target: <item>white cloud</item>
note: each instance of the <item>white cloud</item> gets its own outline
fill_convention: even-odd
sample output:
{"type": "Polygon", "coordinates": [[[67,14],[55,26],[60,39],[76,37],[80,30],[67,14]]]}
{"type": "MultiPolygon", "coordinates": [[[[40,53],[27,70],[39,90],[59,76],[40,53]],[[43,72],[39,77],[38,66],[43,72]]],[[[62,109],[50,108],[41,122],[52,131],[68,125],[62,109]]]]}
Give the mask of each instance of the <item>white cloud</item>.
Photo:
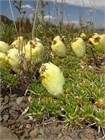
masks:
{"type": "MultiPolygon", "coordinates": [[[[44,21],[54,23],[58,22],[57,21],[57,19],[53,16],[49,15],[45,15],[44,17],[44,21]]],[[[41,16],[37,17],[40,19],[38,20],[41,20],[41,16]]]]}
{"type": "Polygon", "coordinates": [[[56,20],[57,19],[53,16],[45,15],[44,18],[46,21],[52,20],[56,20]]]}
{"type": "Polygon", "coordinates": [[[78,20],[73,20],[71,21],[70,22],[70,23],[77,27],[81,24],[80,23],[78,20]]]}
{"type": "MultiPolygon", "coordinates": [[[[59,21],[56,17],[52,16],[46,15],[45,14],[44,19],[46,22],[51,22],[52,24],[56,23],[55,24],[59,23],[60,19],[59,21]]],[[[79,25],[79,21],[77,20],[71,20],[67,21],[69,20],[65,20],[64,19],[63,24],[67,25],[68,24],[72,24],[76,27],[80,26],[79,25]]],[[[41,17],[39,16],[40,21],[41,19],[41,17]]]]}
{"type": "Polygon", "coordinates": [[[91,14],[92,13],[96,10],[93,9],[89,9],[88,12],[89,13],[91,14]]]}
{"type": "Polygon", "coordinates": [[[30,5],[22,5],[21,8],[26,8],[30,9],[34,11],[35,9],[30,5]]]}
{"type": "Polygon", "coordinates": [[[96,10],[94,9],[90,9],[86,11],[87,16],[94,16],[96,14],[96,10]]]}
{"type": "MultiPolygon", "coordinates": [[[[90,7],[93,8],[91,7],[96,8],[105,8],[105,0],[64,0],[64,2],[67,2],[65,3],[70,4],[78,6],[90,7]]],[[[56,2],[62,2],[62,0],[56,0],[56,2]]],[[[48,1],[54,1],[55,3],[55,0],[45,0],[48,1]]]]}

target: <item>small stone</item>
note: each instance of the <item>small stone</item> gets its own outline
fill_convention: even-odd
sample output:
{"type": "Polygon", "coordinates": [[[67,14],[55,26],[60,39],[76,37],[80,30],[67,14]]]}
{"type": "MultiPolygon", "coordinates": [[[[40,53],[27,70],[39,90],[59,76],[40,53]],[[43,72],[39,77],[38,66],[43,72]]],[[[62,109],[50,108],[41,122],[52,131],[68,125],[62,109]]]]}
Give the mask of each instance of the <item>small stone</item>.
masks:
{"type": "Polygon", "coordinates": [[[39,133],[44,136],[44,130],[41,128],[40,127],[39,133]]]}
{"type": "Polygon", "coordinates": [[[9,98],[10,97],[6,96],[4,97],[4,101],[3,105],[7,104],[8,102],[9,104],[9,98]]]}
{"type": "Polygon", "coordinates": [[[60,139],[57,139],[57,135],[53,135],[53,133],[51,136],[51,133],[48,140],[58,140],[60,139]]]}
{"type": "Polygon", "coordinates": [[[13,120],[8,120],[8,124],[11,125],[15,123],[15,121],[13,120]]]}
{"type": "Polygon", "coordinates": [[[62,130],[61,130],[63,135],[66,135],[67,133],[66,129],[62,128],[62,130]]]}
{"type": "Polygon", "coordinates": [[[3,120],[1,116],[0,117],[0,122],[3,120]]]}
{"type": "Polygon", "coordinates": [[[50,135],[50,130],[46,127],[43,126],[43,131],[45,136],[46,134],[46,137],[49,137],[50,135]]]}
{"type": "Polygon", "coordinates": [[[88,139],[96,140],[95,139],[94,133],[90,132],[91,133],[85,133],[85,137],[88,139]]]}
{"type": "Polygon", "coordinates": [[[23,111],[27,108],[28,104],[24,102],[22,102],[20,106],[22,111],[23,111]]]}
{"type": "Polygon", "coordinates": [[[102,138],[98,138],[97,140],[102,140],[102,138]]]}
{"type": "Polygon", "coordinates": [[[53,126],[51,129],[51,134],[52,134],[56,135],[60,133],[60,128],[58,127],[53,126]]]}
{"type": "Polygon", "coordinates": [[[62,133],[59,133],[58,136],[58,138],[61,138],[62,137],[62,133]]]}
{"type": "Polygon", "coordinates": [[[15,110],[10,110],[9,112],[15,121],[17,119],[19,115],[18,116],[18,112],[15,110]]]}
{"type": "Polygon", "coordinates": [[[13,110],[18,110],[19,108],[17,104],[15,103],[17,102],[11,101],[9,103],[9,107],[10,105],[13,110]]]}
{"type": "Polygon", "coordinates": [[[69,133],[71,134],[69,134],[72,139],[82,140],[81,139],[81,135],[83,137],[82,133],[83,135],[83,130],[81,129],[77,129],[79,130],[75,130],[71,132],[69,133]]]}
{"type": "Polygon", "coordinates": [[[24,125],[20,125],[19,128],[19,129],[23,129],[24,127],[24,125]]]}
{"type": "Polygon", "coordinates": [[[26,121],[23,115],[20,115],[18,119],[21,123],[22,124],[24,124],[26,121]]]}
{"type": "Polygon", "coordinates": [[[16,100],[17,105],[20,105],[23,100],[24,97],[18,97],[16,100]]]}
{"type": "Polygon", "coordinates": [[[30,96],[29,95],[28,100],[31,104],[32,100],[32,97],[30,96]]]}
{"type": "MultiPolygon", "coordinates": [[[[62,136],[59,140],[74,140],[74,139],[71,138],[71,137],[68,136],[62,136]]],[[[76,138],[75,140],[77,140],[76,138]]],[[[78,140],[79,140],[79,139],[78,140]]]]}
{"type": "Polygon", "coordinates": [[[9,115],[4,115],[3,118],[4,121],[7,121],[9,119],[9,115]]]}
{"type": "Polygon", "coordinates": [[[37,137],[39,133],[38,130],[38,128],[33,128],[35,129],[30,132],[30,136],[32,139],[37,137]]]}
{"type": "MultiPolygon", "coordinates": [[[[34,139],[35,140],[46,140],[48,138],[42,137],[44,136],[40,134],[39,133],[38,138],[34,139]]],[[[51,140],[50,138],[49,140],[51,140]]],[[[55,139],[54,138],[54,140],[55,140],[55,139]]]]}
{"type": "MultiPolygon", "coordinates": [[[[27,139],[27,137],[29,137],[29,131],[30,131],[29,129],[26,129],[23,134],[22,133],[21,140],[30,140],[30,139],[27,139]]],[[[32,140],[32,139],[31,140],[32,140]]]]}
{"type": "Polygon", "coordinates": [[[14,134],[12,132],[9,128],[2,126],[0,126],[0,140],[18,140],[17,136],[14,134]]]}
{"type": "Polygon", "coordinates": [[[20,130],[14,132],[18,135],[23,135],[24,131],[20,130]]]}
{"type": "MultiPolygon", "coordinates": [[[[1,123],[4,127],[8,127],[10,125],[6,122],[8,121],[2,121],[2,123],[1,123]]],[[[0,131],[0,133],[1,133],[1,132],[0,131]]]]}
{"type": "Polygon", "coordinates": [[[0,106],[3,101],[3,98],[1,96],[0,99],[0,106]]]}
{"type": "Polygon", "coordinates": [[[26,128],[29,129],[31,128],[31,125],[30,124],[26,124],[26,128]]]}

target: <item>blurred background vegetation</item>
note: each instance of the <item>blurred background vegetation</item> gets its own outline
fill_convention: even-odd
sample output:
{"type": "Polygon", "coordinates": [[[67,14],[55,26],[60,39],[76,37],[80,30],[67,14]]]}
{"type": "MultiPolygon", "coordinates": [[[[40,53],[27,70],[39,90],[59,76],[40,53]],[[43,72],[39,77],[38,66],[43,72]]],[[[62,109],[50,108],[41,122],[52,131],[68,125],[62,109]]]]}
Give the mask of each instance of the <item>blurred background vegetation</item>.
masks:
{"type": "MultiPolygon", "coordinates": [[[[21,0],[14,1],[16,0],[14,0],[13,3],[11,2],[12,3],[19,13],[19,17],[14,21],[3,15],[0,15],[0,25],[1,31],[0,36],[1,40],[6,42],[10,44],[12,43],[14,39],[17,35],[16,30],[14,26],[14,22],[16,24],[17,32],[18,30],[18,35],[23,35],[25,38],[30,39],[32,34],[32,30],[34,21],[34,17],[36,16],[36,22],[35,31],[34,35],[43,40],[45,39],[45,38],[50,40],[52,38],[56,35],[59,34],[67,37],[68,38],[75,36],[81,33],[82,32],[86,33],[87,35],[91,35],[93,32],[104,33],[105,30],[104,29],[96,28],[94,26],[93,21],[88,21],[87,24],[84,25],[82,19],[82,15],[80,15],[79,24],[79,26],[77,27],[71,22],[69,20],[67,24],[64,24],[63,17],[63,11],[61,10],[60,16],[63,18],[57,23],[51,23],[50,18],[50,14],[49,17],[49,21],[46,22],[44,19],[45,13],[45,7],[46,7],[48,3],[43,1],[44,0],[39,0],[38,7],[39,9],[40,7],[40,11],[37,12],[39,13],[34,13],[32,19],[32,21],[25,16],[27,11],[25,11],[21,8],[23,4],[23,1],[21,0]]],[[[63,6],[64,2],[62,0],[62,5],[60,6],[63,6]]],[[[35,7],[37,5],[36,3],[35,7]]],[[[58,16],[57,14],[56,16],[58,16]]]]}

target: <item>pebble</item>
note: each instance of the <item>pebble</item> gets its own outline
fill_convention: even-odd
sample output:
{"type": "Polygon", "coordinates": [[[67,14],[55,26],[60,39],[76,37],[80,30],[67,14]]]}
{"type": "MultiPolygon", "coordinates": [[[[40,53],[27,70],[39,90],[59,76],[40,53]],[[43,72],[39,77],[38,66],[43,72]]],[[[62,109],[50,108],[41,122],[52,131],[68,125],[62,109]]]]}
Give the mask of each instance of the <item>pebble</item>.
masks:
{"type": "Polygon", "coordinates": [[[6,107],[5,106],[1,105],[0,106],[0,114],[6,107]]]}
{"type": "Polygon", "coordinates": [[[31,104],[32,102],[32,97],[30,96],[29,95],[28,100],[31,104]]]}
{"type": "Polygon", "coordinates": [[[71,137],[67,136],[63,136],[58,140],[80,140],[78,139],[72,139],[71,137]]]}
{"type": "Polygon", "coordinates": [[[9,104],[9,96],[5,96],[4,98],[4,102],[3,105],[7,104],[8,102],[9,104]]]}
{"type": "MultiPolygon", "coordinates": [[[[21,138],[21,140],[30,140],[26,138],[30,137],[29,136],[29,131],[31,130],[27,129],[26,129],[22,135],[21,138]]],[[[32,139],[31,138],[31,140],[32,140],[32,139]]]]}
{"type": "Polygon", "coordinates": [[[19,115],[17,111],[14,111],[12,115],[15,121],[17,119],[19,115]]]}
{"type": "Polygon", "coordinates": [[[71,138],[79,140],[81,140],[81,135],[83,132],[83,130],[79,129],[80,130],[75,130],[70,133],[71,138]]]}
{"type": "Polygon", "coordinates": [[[17,105],[20,105],[22,102],[24,97],[18,97],[16,100],[17,105]]]}
{"type": "Polygon", "coordinates": [[[28,105],[26,104],[28,103],[22,102],[21,104],[21,108],[22,112],[26,109],[28,105]]]}
{"type": "Polygon", "coordinates": [[[9,119],[9,115],[4,115],[3,118],[4,121],[7,121],[9,119]]]}
{"type": "Polygon", "coordinates": [[[40,128],[39,131],[40,134],[44,136],[45,135],[44,132],[43,128],[40,128]]]}
{"type": "Polygon", "coordinates": [[[31,124],[26,124],[26,128],[29,129],[31,128],[31,124]]]}
{"type": "Polygon", "coordinates": [[[0,99],[0,106],[3,101],[3,98],[1,96],[0,99]]]}
{"type": "Polygon", "coordinates": [[[59,133],[58,136],[58,138],[61,138],[62,137],[62,133],[59,133]]]}
{"type": "Polygon", "coordinates": [[[51,129],[51,134],[56,135],[58,135],[60,133],[60,129],[62,128],[53,126],[51,129]]]}
{"type": "MultiPolygon", "coordinates": [[[[12,130],[11,132],[13,137],[15,133],[16,135],[14,136],[16,136],[15,140],[17,140],[17,137],[22,140],[24,139],[29,140],[81,140],[90,140],[90,139],[94,140],[101,140],[102,134],[99,139],[98,137],[97,139],[98,135],[97,132],[92,132],[93,128],[91,131],[90,127],[88,132],[87,130],[84,134],[84,131],[79,130],[76,128],[72,132],[72,129],[67,127],[62,127],[62,124],[56,122],[56,118],[53,122],[51,121],[53,120],[49,121],[53,123],[41,126],[37,125],[37,123],[33,118],[29,119],[29,116],[24,115],[22,114],[27,114],[29,103],[32,100],[31,97],[23,96],[23,97],[16,94],[8,95],[7,93],[7,95],[3,97],[0,101],[1,101],[1,107],[0,105],[1,113],[0,120],[2,125],[12,130]],[[95,139],[94,138],[94,137],[97,138],[95,139]]],[[[9,138],[5,138],[5,140],[9,139],[12,140],[12,138],[7,137],[9,138]]],[[[0,140],[1,140],[1,136],[0,135],[0,140]]],[[[7,131],[4,132],[7,133],[7,131]]]]}
{"type": "Polygon", "coordinates": [[[96,139],[93,132],[92,133],[92,129],[91,131],[86,133],[85,131],[85,134],[84,134],[87,139],[90,139],[95,140],[96,139]]]}
{"type": "MultiPolygon", "coordinates": [[[[39,134],[37,139],[36,137],[35,140],[46,140],[48,139],[39,134]]],[[[50,138],[49,140],[51,140],[50,138]]],[[[55,139],[54,138],[54,140],[55,140],[55,139]]]]}
{"type": "Polygon", "coordinates": [[[11,132],[12,131],[8,128],[3,126],[0,126],[0,140],[19,140],[17,136],[11,132]]]}
{"type": "Polygon", "coordinates": [[[15,123],[15,121],[13,120],[8,120],[8,124],[11,125],[15,123]]]}
{"type": "Polygon", "coordinates": [[[39,133],[38,130],[39,132],[38,128],[33,128],[35,129],[30,132],[30,136],[32,139],[37,137],[39,133]]]}
{"type": "Polygon", "coordinates": [[[13,110],[18,110],[19,108],[15,101],[10,101],[9,103],[9,107],[10,105],[13,110]]]}
{"type": "Polygon", "coordinates": [[[19,129],[23,129],[24,127],[24,125],[20,125],[19,128],[19,129]]]}
{"type": "Polygon", "coordinates": [[[3,120],[1,116],[0,117],[0,122],[3,120]]]}

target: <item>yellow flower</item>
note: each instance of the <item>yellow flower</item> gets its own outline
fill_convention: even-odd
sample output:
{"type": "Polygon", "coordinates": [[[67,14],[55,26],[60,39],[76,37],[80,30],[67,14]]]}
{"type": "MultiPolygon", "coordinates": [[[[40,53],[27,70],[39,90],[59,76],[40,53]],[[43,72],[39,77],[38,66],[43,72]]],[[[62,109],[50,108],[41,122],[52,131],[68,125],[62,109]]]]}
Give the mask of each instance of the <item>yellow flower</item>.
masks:
{"type": "Polygon", "coordinates": [[[63,93],[63,88],[65,81],[65,79],[61,70],[57,66],[50,62],[48,63],[42,64],[42,66],[40,68],[39,72],[42,79],[42,84],[51,95],[56,96],[63,93]]]}
{"type": "Polygon", "coordinates": [[[102,52],[105,50],[105,34],[102,35],[96,34],[93,36],[91,37],[93,38],[89,38],[89,42],[91,42],[93,46],[95,51],[102,52]]]}
{"type": "Polygon", "coordinates": [[[85,55],[86,49],[85,43],[83,39],[79,37],[77,38],[75,38],[73,42],[71,44],[72,49],[76,55],[76,56],[81,57],[83,57],[85,55]]]}
{"type": "Polygon", "coordinates": [[[81,33],[80,37],[83,39],[86,39],[87,37],[88,36],[84,33],[81,33]]]}
{"type": "Polygon", "coordinates": [[[0,52],[0,68],[5,68],[7,66],[6,63],[5,58],[6,60],[6,55],[7,54],[0,52]]]}
{"type": "Polygon", "coordinates": [[[6,61],[8,65],[14,72],[19,73],[21,70],[28,71],[28,68],[27,63],[25,59],[26,58],[22,58],[22,53],[19,53],[18,49],[14,48],[13,48],[9,50],[7,54],[6,61]]]}
{"type": "Polygon", "coordinates": [[[100,36],[100,34],[96,33],[95,32],[92,36],[92,38],[95,38],[100,36]]]}
{"type": "Polygon", "coordinates": [[[8,44],[2,41],[0,41],[0,52],[3,52],[4,53],[8,51],[10,47],[8,44]]]}
{"type": "Polygon", "coordinates": [[[9,65],[11,69],[17,73],[20,71],[20,67],[19,54],[18,49],[14,48],[13,48],[8,51],[6,60],[8,65],[9,65]]]}
{"type": "Polygon", "coordinates": [[[11,45],[10,44],[11,48],[15,48],[19,49],[20,48],[21,49],[25,44],[25,40],[24,42],[23,36],[21,36],[17,37],[17,38],[11,45]]]}
{"type": "Polygon", "coordinates": [[[33,64],[36,64],[42,60],[43,55],[44,51],[44,47],[40,41],[39,39],[37,39],[33,40],[27,41],[29,42],[25,45],[24,49],[23,53],[24,51],[25,56],[28,61],[32,61],[33,64]]]}
{"type": "Polygon", "coordinates": [[[65,57],[66,55],[66,48],[63,42],[62,43],[62,38],[61,40],[60,36],[57,36],[53,39],[51,47],[54,53],[59,56],[61,57],[65,57]]]}
{"type": "Polygon", "coordinates": [[[105,97],[101,98],[99,98],[95,103],[95,105],[99,108],[105,108],[105,97]]]}

